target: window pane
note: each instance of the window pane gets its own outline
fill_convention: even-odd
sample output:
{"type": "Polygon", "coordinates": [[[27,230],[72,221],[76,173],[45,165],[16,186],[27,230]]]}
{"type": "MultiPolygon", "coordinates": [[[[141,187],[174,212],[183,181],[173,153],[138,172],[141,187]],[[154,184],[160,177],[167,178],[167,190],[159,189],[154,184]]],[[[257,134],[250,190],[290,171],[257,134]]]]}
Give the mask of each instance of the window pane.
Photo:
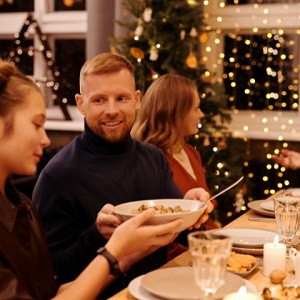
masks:
{"type": "Polygon", "coordinates": [[[85,10],[85,0],[55,0],[55,11],[64,11],[77,10],[75,11],[81,10],[85,10]]]}
{"type": "Polygon", "coordinates": [[[0,57],[3,59],[10,59],[10,53],[14,51],[15,55],[13,58],[14,61],[21,71],[28,75],[33,75],[33,56],[32,52],[33,46],[33,40],[29,39],[24,40],[20,46],[15,48],[15,44],[13,40],[0,39],[0,57]]]}
{"type": "Polygon", "coordinates": [[[23,1],[25,0],[4,1],[3,0],[1,1],[0,2],[0,13],[7,12],[32,12],[34,9],[34,0],[29,0],[23,1]]]}
{"type": "Polygon", "coordinates": [[[260,110],[266,109],[271,110],[298,110],[299,81],[299,53],[300,39],[298,35],[294,34],[284,34],[273,29],[271,32],[260,35],[241,35],[233,33],[227,35],[225,39],[224,80],[226,91],[230,97],[229,104],[229,108],[260,110]]]}
{"type": "Polygon", "coordinates": [[[59,92],[62,98],[66,98],[68,100],[68,104],[75,104],[75,100],[74,98],[75,94],[79,92],[79,76],[80,70],[85,61],[85,39],[57,39],[55,42],[55,61],[58,68],[60,72],[60,87],[59,92]]]}

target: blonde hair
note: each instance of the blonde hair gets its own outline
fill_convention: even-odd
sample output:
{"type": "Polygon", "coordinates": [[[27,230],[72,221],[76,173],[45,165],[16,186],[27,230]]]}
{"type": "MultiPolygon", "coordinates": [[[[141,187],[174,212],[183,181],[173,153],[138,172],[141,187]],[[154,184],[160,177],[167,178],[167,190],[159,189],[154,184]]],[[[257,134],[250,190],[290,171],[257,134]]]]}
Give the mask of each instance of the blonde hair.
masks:
{"type": "Polygon", "coordinates": [[[17,107],[23,105],[28,99],[28,92],[32,89],[41,94],[39,87],[29,78],[25,75],[17,68],[13,62],[8,61],[0,60],[0,118],[3,118],[5,121],[5,131],[7,134],[11,132],[13,124],[13,119],[14,113],[17,107]]]}
{"type": "Polygon", "coordinates": [[[175,74],[167,74],[160,77],[153,82],[147,90],[142,100],[141,106],[131,133],[133,137],[139,140],[153,144],[166,151],[172,152],[173,147],[182,145],[185,141],[186,124],[185,117],[194,104],[195,96],[197,92],[197,88],[195,83],[189,79],[175,74]]]}
{"type": "Polygon", "coordinates": [[[87,76],[91,74],[108,74],[120,71],[124,69],[128,70],[132,76],[134,81],[134,72],[132,64],[124,57],[120,55],[116,54],[108,53],[101,53],[87,60],[82,67],[80,73],[80,93],[82,93],[84,88],[84,83],[87,76]]]}

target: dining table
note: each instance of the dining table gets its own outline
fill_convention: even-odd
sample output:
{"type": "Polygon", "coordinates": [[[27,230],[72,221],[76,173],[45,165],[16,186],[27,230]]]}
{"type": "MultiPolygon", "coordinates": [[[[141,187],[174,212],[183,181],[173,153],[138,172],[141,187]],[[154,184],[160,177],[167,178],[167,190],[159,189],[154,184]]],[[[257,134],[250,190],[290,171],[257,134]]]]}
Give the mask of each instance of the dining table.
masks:
{"type": "MultiPolygon", "coordinates": [[[[276,225],[275,218],[265,218],[254,210],[250,209],[240,216],[225,226],[223,228],[239,228],[271,230],[276,231],[276,225]],[[263,219],[256,220],[251,222],[251,218],[263,218],[263,219]]],[[[266,287],[272,287],[276,285],[272,284],[269,278],[263,275],[263,268],[261,263],[254,271],[244,278],[252,283],[256,288],[258,293],[262,291],[266,287]]],[[[187,251],[171,260],[167,263],[160,268],[185,267],[189,266],[192,259],[189,251],[187,251]]],[[[131,295],[128,288],[126,288],[109,298],[109,300],[136,300],[138,299],[131,295]]],[[[283,189],[279,191],[266,199],[270,199],[277,195],[282,193],[283,189]]],[[[261,258],[263,256],[255,256],[261,258]]]]}

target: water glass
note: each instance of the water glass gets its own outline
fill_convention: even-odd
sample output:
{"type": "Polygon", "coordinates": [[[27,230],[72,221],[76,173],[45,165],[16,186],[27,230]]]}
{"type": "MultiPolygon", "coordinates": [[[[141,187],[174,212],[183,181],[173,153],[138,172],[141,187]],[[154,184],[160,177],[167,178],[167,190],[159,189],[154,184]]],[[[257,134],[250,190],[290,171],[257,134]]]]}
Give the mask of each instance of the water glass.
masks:
{"type": "Polygon", "coordinates": [[[206,299],[214,299],[214,296],[219,288],[225,283],[226,268],[232,245],[232,238],[227,236],[214,233],[207,231],[197,231],[189,234],[188,239],[189,249],[192,254],[194,278],[195,282],[200,289],[204,292],[206,299]]]}
{"type": "Polygon", "coordinates": [[[300,223],[300,196],[284,195],[277,197],[273,198],[277,232],[283,237],[288,249],[292,244],[292,242],[296,235],[299,229],[300,223]]]}

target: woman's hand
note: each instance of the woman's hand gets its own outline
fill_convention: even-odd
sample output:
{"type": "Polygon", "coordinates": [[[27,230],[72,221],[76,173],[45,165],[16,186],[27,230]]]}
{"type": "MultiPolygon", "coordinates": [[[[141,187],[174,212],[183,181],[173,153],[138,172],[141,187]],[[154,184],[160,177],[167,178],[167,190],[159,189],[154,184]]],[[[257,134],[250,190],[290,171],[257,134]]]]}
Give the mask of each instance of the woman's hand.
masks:
{"type": "Polygon", "coordinates": [[[184,199],[198,200],[207,203],[207,207],[196,223],[192,226],[187,229],[192,229],[194,228],[199,229],[201,225],[202,224],[206,222],[209,217],[209,213],[213,211],[214,207],[212,203],[209,201],[208,200],[210,197],[209,193],[202,188],[195,188],[190,190],[184,195],[184,199]]]}
{"type": "Polygon", "coordinates": [[[118,259],[124,258],[129,255],[133,255],[134,261],[139,259],[160,247],[164,246],[172,242],[176,237],[178,235],[177,230],[184,220],[180,219],[165,224],[157,225],[145,225],[144,223],[152,217],[155,213],[155,209],[149,209],[126,221],[116,228],[106,246],[109,251],[118,259]]]}
{"type": "Polygon", "coordinates": [[[273,155],[272,158],[274,161],[283,166],[287,168],[289,168],[295,170],[300,168],[300,153],[295,151],[291,151],[286,149],[282,149],[279,155],[273,155]]]}

